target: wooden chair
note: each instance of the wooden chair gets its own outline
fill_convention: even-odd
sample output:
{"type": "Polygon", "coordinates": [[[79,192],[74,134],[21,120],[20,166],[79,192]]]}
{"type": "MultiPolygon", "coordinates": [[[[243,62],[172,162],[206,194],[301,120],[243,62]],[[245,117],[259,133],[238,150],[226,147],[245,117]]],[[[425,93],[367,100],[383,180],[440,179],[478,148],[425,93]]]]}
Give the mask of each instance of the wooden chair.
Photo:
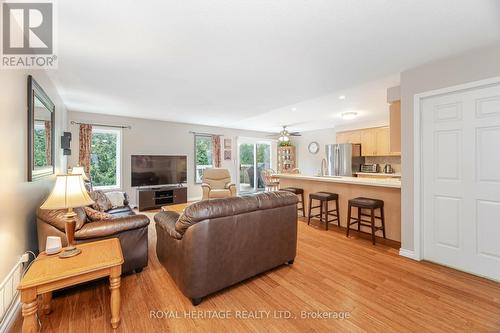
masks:
{"type": "Polygon", "coordinates": [[[272,169],[266,169],[261,171],[261,176],[265,186],[265,191],[274,191],[278,190],[279,186],[279,180],[278,180],[274,177],[275,173],[272,169]]]}

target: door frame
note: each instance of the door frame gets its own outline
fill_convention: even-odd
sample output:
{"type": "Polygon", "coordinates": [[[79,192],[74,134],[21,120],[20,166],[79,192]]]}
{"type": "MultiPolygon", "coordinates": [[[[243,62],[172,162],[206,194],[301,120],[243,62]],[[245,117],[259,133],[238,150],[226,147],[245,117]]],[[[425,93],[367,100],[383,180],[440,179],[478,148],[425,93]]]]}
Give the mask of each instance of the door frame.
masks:
{"type": "Polygon", "coordinates": [[[423,174],[422,176],[423,169],[422,164],[423,160],[422,137],[422,104],[423,100],[427,98],[470,90],[500,83],[500,76],[490,78],[466,83],[420,93],[414,95],[414,109],[413,118],[414,122],[413,129],[414,150],[413,155],[414,160],[413,191],[414,196],[413,201],[413,219],[414,247],[413,251],[401,248],[400,255],[419,261],[424,259],[423,251],[424,233],[424,224],[422,220],[423,212],[423,174]]]}
{"type": "Polygon", "coordinates": [[[270,159],[271,169],[277,165],[276,162],[277,160],[275,150],[276,152],[276,140],[264,138],[247,137],[241,136],[236,138],[236,185],[239,193],[240,189],[240,168],[241,164],[240,157],[240,143],[254,144],[254,190],[257,191],[258,189],[258,179],[259,175],[257,174],[256,161],[257,157],[256,152],[256,145],[260,143],[261,144],[270,144],[270,159]]]}

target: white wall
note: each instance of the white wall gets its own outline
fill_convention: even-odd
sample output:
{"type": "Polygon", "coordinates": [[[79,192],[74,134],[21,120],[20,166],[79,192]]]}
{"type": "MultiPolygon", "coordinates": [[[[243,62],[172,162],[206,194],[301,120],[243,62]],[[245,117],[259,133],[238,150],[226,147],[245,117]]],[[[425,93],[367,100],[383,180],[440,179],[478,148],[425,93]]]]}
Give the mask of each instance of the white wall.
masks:
{"type": "Polygon", "coordinates": [[[37,250],[37,244],[35,214],[36,210],[48,194],[54,181],[54,177],[34,182],[27,182],[27,75],[32,74],[56,105],[55,148],[56,173],[65,169],[65,159],[60,148],[60,137],[66,123],[66,111],[56,90],[47,75],[44,71],[7,70],[0,70],[0,173],[2,177],[0,189],[0,281],[2,281],[19,258],[27,250],[37,250]]]}
{"type": "Polygon", "coordinates": [[[292,137],[292,143],[296,146],[298,167],[303,175],[316,175],[320,172],[322,158],[326,158],[325,147],[326,144],[331,144],[336,142],[336,130],[332,128],[330,129],[326,129],[301,132],[302,136],[298,137],[292,137]],[[314,141],[318,142],[320,147],[318,154],[311,154],[308,150],[308,145],[314,141]]]}
{"type": "Polygon", "coordinates": [[[413,235],[414,219],[413,221],[414,208],[413,204],[414,196],[413,190],[414,162],[413,156],[414,152],[413,131],[414,124],[413,120],[414,114],[414,95],[423,92],[493,77],[500,76],[500,44],[472,51],[420,66],[401,73],[402,143],[402,237],[402,248],[410,251],[414,249],[413,235]]]}
{"type": "Polygon", "coordinates": [[[71,166],[78,164],[79,125],[70,125],[71,121],[95,123],[110,125],[131,125],[133,129],[123,129],[122,134],[122,189],[128,193],[131,199],[131,203],[136,204],[136,191],[131,186],[131,155],[137,154],[180,155],[187,155],[188,165],[188,200],[200,199],[202,193],[200,184],[194,184],[194,136],[188,132],[192,131],[224,135],[221,139],[221,150],[223,150],[223,138],[233,138],[232,161],[222,161],[221,167],[229,169],[234,183],[236,183],[237,169],[236,152],[236,140],[238,136],[244,137],[265,138],[268,133],[223,128],[179,123],[98,114],[77,112],[68,112],[68,126],[72,134],[72,154],[67,162],[71,166]]]}

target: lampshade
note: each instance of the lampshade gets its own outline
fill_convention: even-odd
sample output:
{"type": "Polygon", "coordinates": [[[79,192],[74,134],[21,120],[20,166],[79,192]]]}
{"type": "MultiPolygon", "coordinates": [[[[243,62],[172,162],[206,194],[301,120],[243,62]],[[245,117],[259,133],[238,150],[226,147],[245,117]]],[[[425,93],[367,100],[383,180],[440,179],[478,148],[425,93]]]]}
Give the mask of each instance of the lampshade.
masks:
{"type": "Polygon", "coordinates": [[[71,173],[73,175],[81,175],[84,181],[89,181],[89,179],[86,174],[83,166],[76,166],[72,168],[71,173]]]}
{"type": "Polygon", "coordinates": [[[81,207],[90,205],[94,203],[87,192],[81,175],[61,175],[56,177],[56,182],[52,191],[49,196],[40,208],[43,209],[63,209],[81,207]]]}

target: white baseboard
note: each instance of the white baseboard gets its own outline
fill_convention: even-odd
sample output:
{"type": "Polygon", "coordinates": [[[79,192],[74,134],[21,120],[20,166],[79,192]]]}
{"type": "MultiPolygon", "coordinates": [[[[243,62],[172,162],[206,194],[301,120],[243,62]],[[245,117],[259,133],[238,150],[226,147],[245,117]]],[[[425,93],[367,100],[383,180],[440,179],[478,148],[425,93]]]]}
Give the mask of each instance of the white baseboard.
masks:
{"type": "Polygon", "coordinates": [[[9,332],[14,323],[14,322],[18,316],[18,315],[21,310],[21,305],[20,298],[21,297],[17,296],[9,308],[8,308],[2,321],[0,324],[0,333],[4,333],[9,332]]]}
{"type": "Polygon", "coordinates": [[[419,261],[421,260],[418,258],[413,250],[409,250],[401,248],[400,247],[399,254],[399,255],[404,257],[419,261]]]}

